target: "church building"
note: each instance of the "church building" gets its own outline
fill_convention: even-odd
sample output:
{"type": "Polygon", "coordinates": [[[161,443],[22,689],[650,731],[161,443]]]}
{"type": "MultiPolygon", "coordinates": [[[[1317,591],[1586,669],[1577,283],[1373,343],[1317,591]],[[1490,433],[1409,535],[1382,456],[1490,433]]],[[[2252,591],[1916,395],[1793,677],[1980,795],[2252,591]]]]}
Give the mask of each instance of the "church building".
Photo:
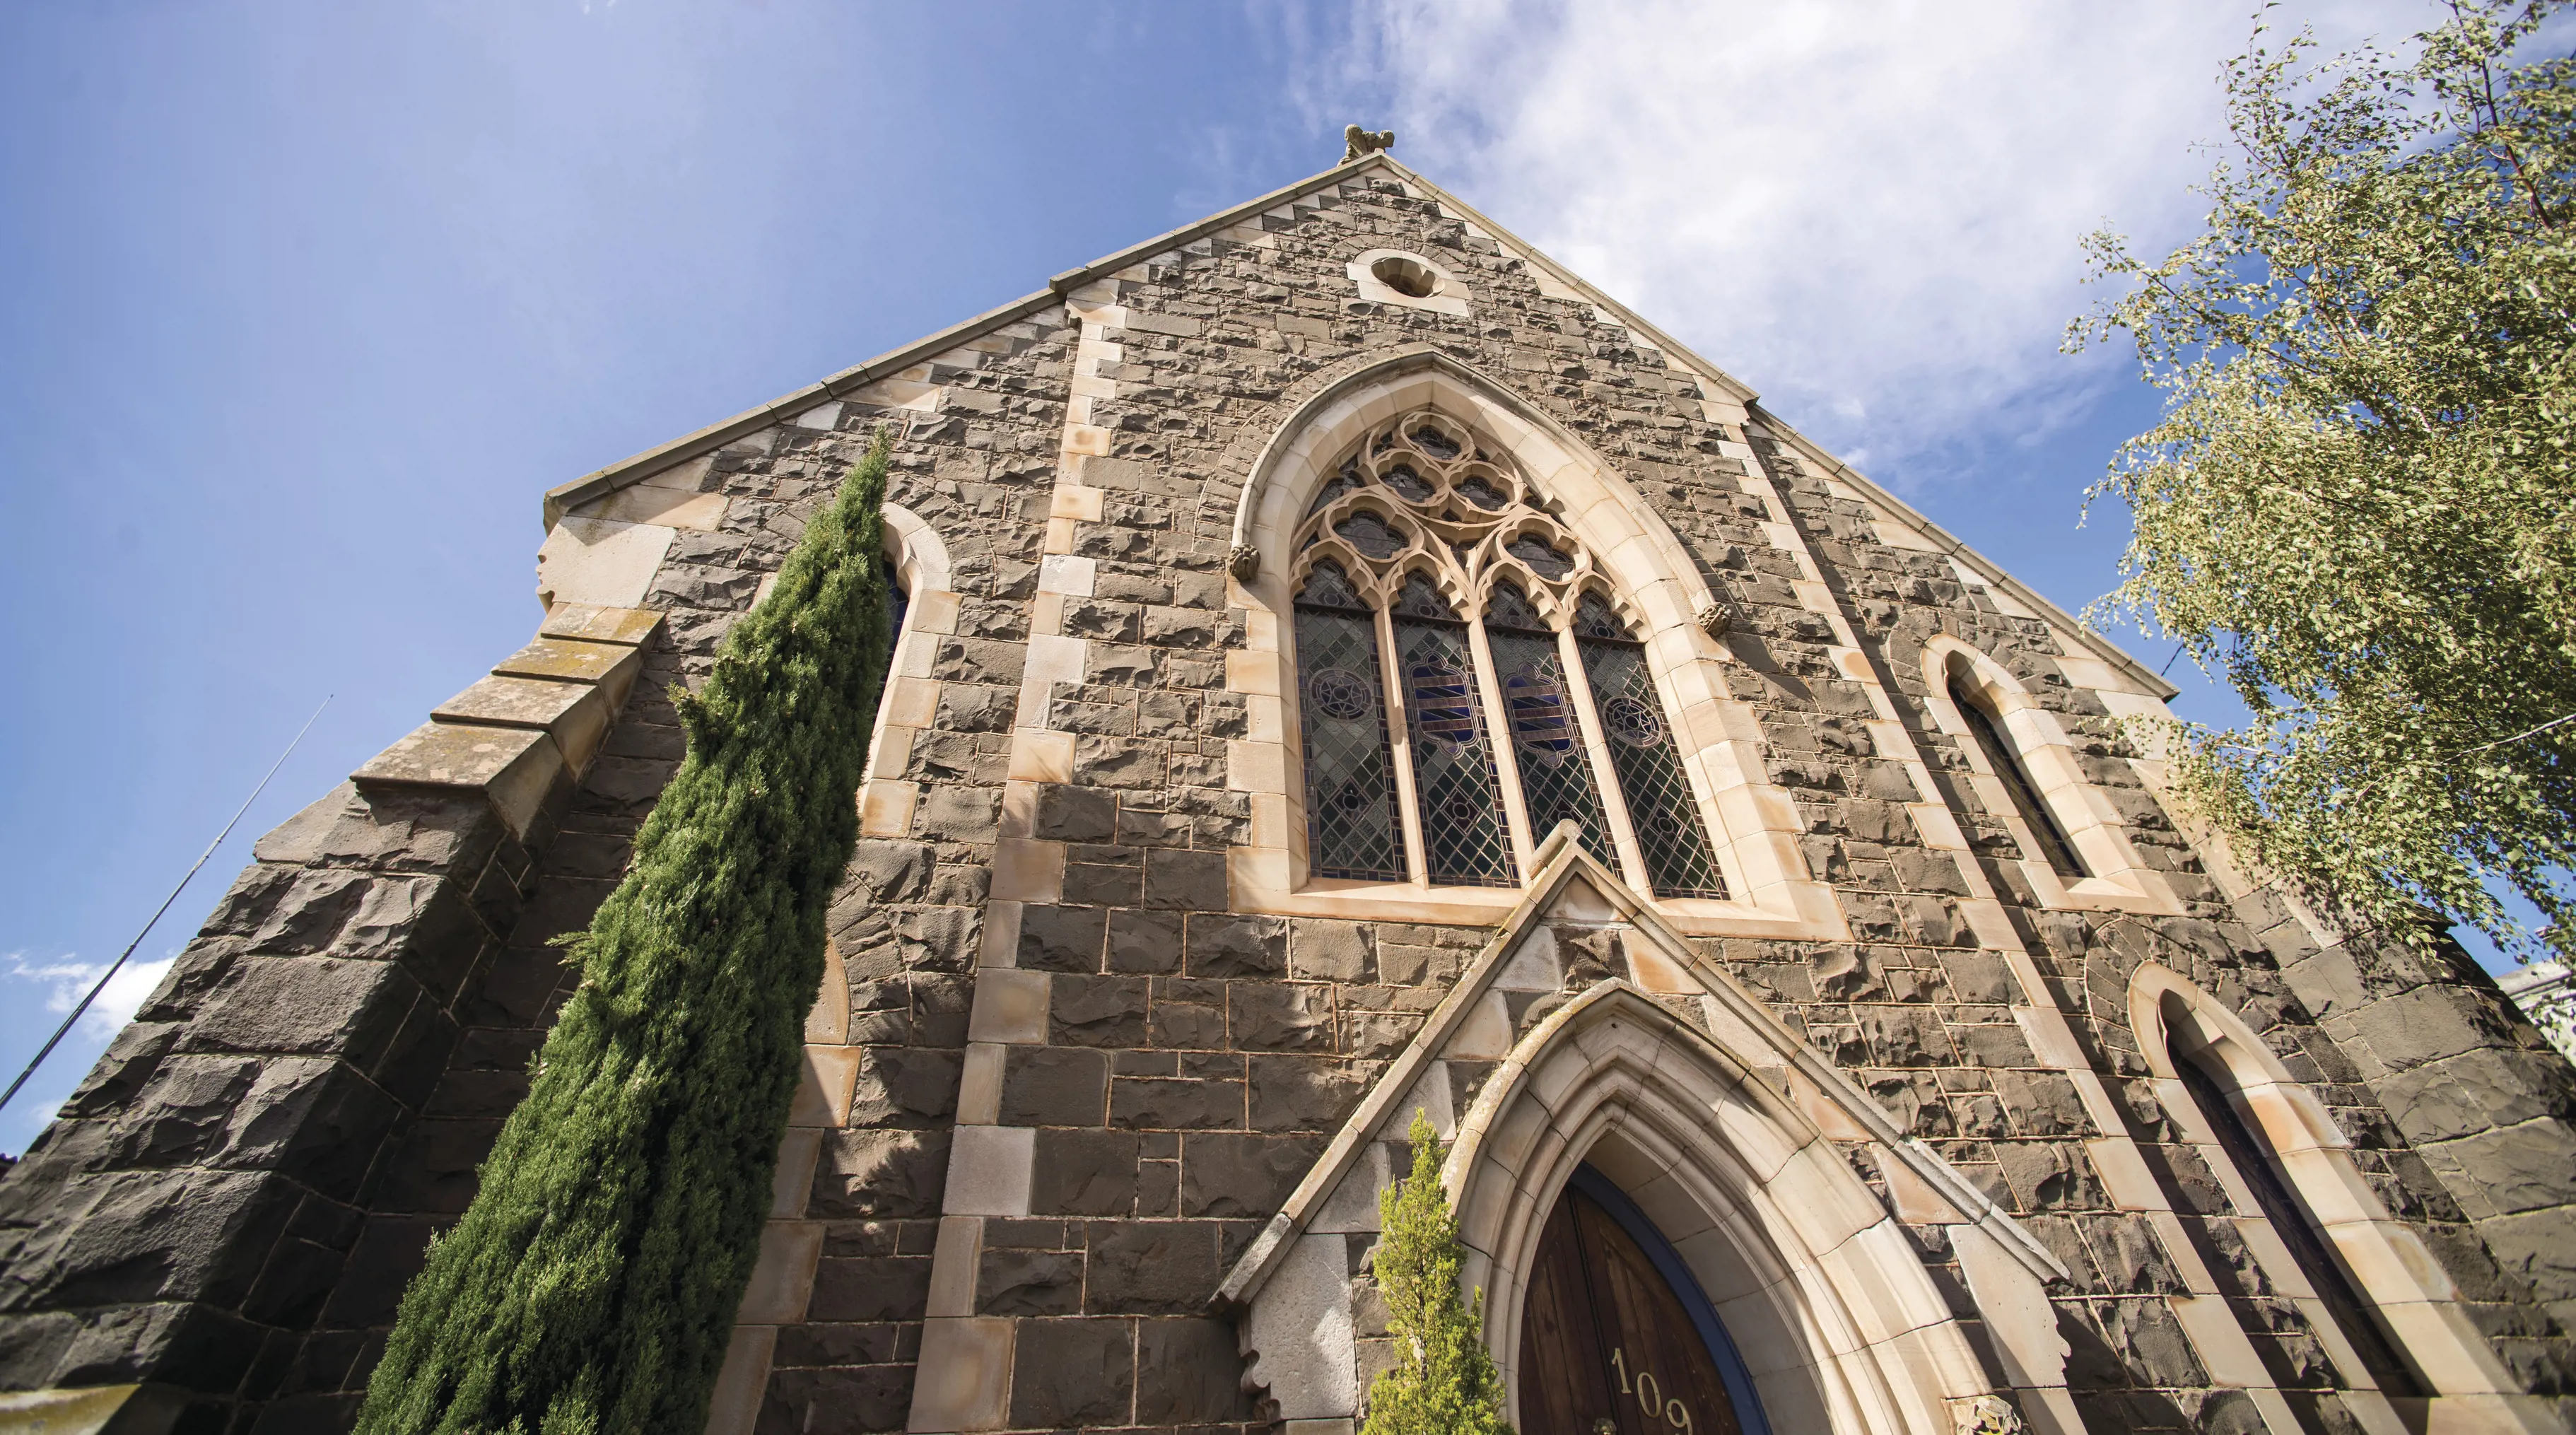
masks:
{"type": "Polygon", "coordinates": [[[554,936],[587,924],[684,749],[669,691],[693,682],[880,427],[895,437],[885,523],[899,629],[769,1219],[706,1429],[713,1435],[1103,1431],[1355,1435],[1371,1378],[1394,1359],[1369,1260],[1416,1114],[1438,1131],[1485,1335],[1522,1435],[2450,1435],[2567,1430],[2576,1404],[2576,1076],[2465,955],[2338,933],[2191,823],[2134,719],[2163,714],[2166,682],[1764,408],[1754,391],[1355,133],[1349,157],[1325,173],[1055,277],[1036,293],[546,493],[534,637],[277,831],[35,1147],[0,1184],[0,1432],[345,1432],[428,1239],[459,1216],[569,980],[554,936]]]}

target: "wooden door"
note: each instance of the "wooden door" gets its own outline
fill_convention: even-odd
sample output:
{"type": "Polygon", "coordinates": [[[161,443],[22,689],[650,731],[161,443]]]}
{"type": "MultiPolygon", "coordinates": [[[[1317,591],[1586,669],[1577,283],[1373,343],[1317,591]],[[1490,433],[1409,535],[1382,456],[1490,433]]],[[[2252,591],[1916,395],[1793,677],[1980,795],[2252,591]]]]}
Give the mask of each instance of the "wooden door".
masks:
{"type": "Polygon", "coordinates": [[[1525,1306],[1518,1375],[1522,1435],[1744,1435],[1716,1358],[1684,1302],[1639,1243],[1600,1202],[1569,1184],[1547,1221],[1525,1306]]]}

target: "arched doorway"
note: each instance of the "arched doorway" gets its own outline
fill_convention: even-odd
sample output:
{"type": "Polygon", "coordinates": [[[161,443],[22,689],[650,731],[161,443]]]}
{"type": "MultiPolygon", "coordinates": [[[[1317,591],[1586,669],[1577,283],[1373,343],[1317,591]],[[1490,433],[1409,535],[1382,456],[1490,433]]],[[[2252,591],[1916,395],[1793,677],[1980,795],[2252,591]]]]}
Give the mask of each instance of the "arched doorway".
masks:
{"type": "Polygon", "coordinates": [[[1560,1196],[1543,1232],[1524,1311],[1519,1366],[1522,1435],[1770,1435],[1749,1375],[1710,1302],[1670,1242],[1614,1184],[1587,1165],[1578,1168],[1560,1196]]]}

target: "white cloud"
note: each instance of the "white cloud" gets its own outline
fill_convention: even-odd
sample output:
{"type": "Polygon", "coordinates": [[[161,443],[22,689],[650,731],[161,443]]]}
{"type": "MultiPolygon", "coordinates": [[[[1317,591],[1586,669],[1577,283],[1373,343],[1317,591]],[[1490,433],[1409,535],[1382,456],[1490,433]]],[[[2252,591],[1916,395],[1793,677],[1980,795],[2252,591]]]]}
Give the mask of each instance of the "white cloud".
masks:
{"type": "MultiPolygon", "coordinates": [[[[151,962],[129,962],[111,978],[71,1033],[73,1039],[103,1044],[128,1022],[169,971],[173,957],[151,962]]],[[[67,957],[30,965],[22,953],[8,956],[9,969],[0,975],[14,981],[41,984],[46,989],[45,1008],[58,1017],[70,1013],[105,971],[105,964],[83,962],[67,957]]],[[[49,1063],[65,1061],[67,1048],[58,1050],[49,1063]]]]}
{"type": "MultiPolygon", "coordinates": [[[[1345,108],[1389,94],[1400,155],[1762,392],[1771,408],[1831,444],[1870,451],[1903,483],[1949,470],[1980,446],[2030,437],[2068,418],[2089,392],[2125,372],[2125,355],[2070,362],[2055,350],[2065,322],[2088,305],[2077,239],[2106,220],[2150,243],[2181,238],[2200,213],[2188,187],[2210,168],[2193,143],[2224,134],[2217,70],[2250,34],[2249,0],[2130,6],[2070,5],[2044,0],[1912,0],[1794,5],[1696,0],[1370,0],[1340,92],[1318,100],[1345,108]]],[[[2421,0],[2350,0],[2317,21],[2330,44],[2371,32],[2397,40],[2435,20],[2421,0]]]]}

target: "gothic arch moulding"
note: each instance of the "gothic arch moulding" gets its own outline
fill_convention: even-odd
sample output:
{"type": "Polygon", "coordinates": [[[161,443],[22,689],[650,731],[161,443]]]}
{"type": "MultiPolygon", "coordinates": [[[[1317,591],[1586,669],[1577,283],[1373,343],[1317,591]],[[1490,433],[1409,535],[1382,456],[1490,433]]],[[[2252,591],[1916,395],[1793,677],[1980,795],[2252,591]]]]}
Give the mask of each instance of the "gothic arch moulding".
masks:
{"type": "Polygon", "coordinates": [[[1743,1360],[1770,1430],[1859,1435],[1952,1435],[1971,1429],[2081,1435],[2065,1386],[2064,1351],[2044,1286],[2066,1269],[1928,1148],[1901,1135],[1871,1100],[1722,974],[1691,956],[1685,939],[1589,854],[1560,834],[1525,900],[1377,1084],[1229,1275],[1219,1297],[1241,1313],[1248,1380],[1286,1421],[1354,1419],[1363,1389],[1348,1274],[1378,1232],[1378,1195],[1402,1170],[1405,1130],[1417,1110],[1451,1143],[1443,1175],[1468,1250],[1462,1283],[1485,1292],[1485,1334],[1519,1418],[1518,1362],[1532,1276],[1546,1219],[1580,1166],[1605,1176],[1672,1245],[1743,1360]],[[2001,1365],[1989,1369],[1925,1267],[1905,1223],[1943,1228],[2001,1365]],[[1635,978],[1658,960],[1681,969],[1696,999],[1678,1003],[1648,994],[1635,978]],[[1886,1203],[1860,1179],[1845,1148],[1865,1144],[1890,1184],[1886,1203]],[[1461,1110],[1468,1071],[1484,1074],[1461,1110]]]}
{"type": "Polygon", "coordinates": [[[1478,889],[1405,882],[1349,883],[1315,879],[1308,870],[1293,605],[1294,539],[1335,466],[1371,429],[1408,412],[1430,409],[1479,436],[1522,477],[1554,523],[1578,543],[1636,627],[1657,694],[1671,717],[1691,792],[1716,850],[1728,897],[1665,899],[1663,914],[1694,932],[1836,940],[1849,932],[1829,889],[1811,879],[1796,843],[1801,828],[1791,799],[1767,779],[1753,714],[1730,695],[1721,665],[1732,658],[1702,626],[1718,608],[1688,549],[1635,489],[1580,439],[1518,393],[1444,354],[1416,348],[1361,366],[1299,402],[1252,461],[1239,497],[1233,533],[1234,600],[1249,611],[1245,649],[1229,665],[1228,688],[1247,696],[1251,725],[1231,764],[1233,783],[1253,799],[1252,841],[1231,853],[1231,879],[1238,909],[1304,915],[1492,924],[1512,908],[1520,886],[1478,889]]]}

